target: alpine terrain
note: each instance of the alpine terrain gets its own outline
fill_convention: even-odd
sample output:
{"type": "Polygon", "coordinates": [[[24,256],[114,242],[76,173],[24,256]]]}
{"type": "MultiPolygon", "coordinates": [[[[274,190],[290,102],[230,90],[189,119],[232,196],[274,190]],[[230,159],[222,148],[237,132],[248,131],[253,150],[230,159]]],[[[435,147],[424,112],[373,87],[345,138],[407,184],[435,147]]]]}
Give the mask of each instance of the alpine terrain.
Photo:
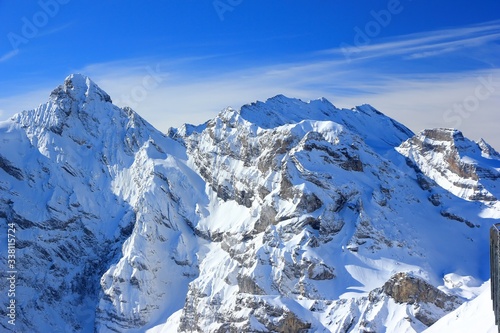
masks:
{"type": "Polygon", "coordinates": [[[51,93],[48,102],[0,123],[0,271],[1,331],[24,332],[388,332],[496,332],[489,288],[489,227],[500,219],[500,155],[484,141],[474,142],[455,129],[427,129],[417,134],[368,105],[340,110],[324,98],[307,102],[280,95],[236,109],[228,108],[202,125],[186,125],[161,133],[131,109],[114,106],[110,96],[84,75],[73,74],[51,93]]]}

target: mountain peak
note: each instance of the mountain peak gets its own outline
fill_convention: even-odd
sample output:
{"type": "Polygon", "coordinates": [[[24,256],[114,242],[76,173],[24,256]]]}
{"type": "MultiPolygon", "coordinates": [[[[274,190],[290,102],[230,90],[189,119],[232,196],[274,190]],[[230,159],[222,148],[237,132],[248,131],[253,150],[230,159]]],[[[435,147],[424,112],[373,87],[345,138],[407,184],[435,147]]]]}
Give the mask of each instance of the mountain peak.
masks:
{"type": "MultiPolygon", "coordinates": [[[[18,296],[15,301],[17,331],[46,332],[56,331],[89,332],[199,331],[354,332],[421,333],[446,313],[478,294],[481,283],[488,278],[488,233],[483,229],[500,219],[500,158],[486,142],[474,143],[454,129],[434,129],[417,134],[368,105],[339,110],[325,99],[303,101],[280,95],[236,109],[229,108],[205,124],[172,129],[166,137],[129,108],[120,108],[110,103],[109,96],[85,75],[73,74],[54,90],[49,101],[32,110],[24,111],[0,125],[0,222],[15,230],[18,257],[15,269],[23,273],[14,277],[19,291],[38,298],[18,296]]],[[[9,304],[9,294],[0,292],[0,304],[9,304]]],[[[8,261],[0,260],[0,270],[9,271],[8,261]]],[[[11,330],[10,323],[0,321],[3,332],[11,330]]],[[[471,318],[477,318],[476,307],[470,307],[471,318]]]]}
{"type": "Polygon", "coordinates": [[[408,158],[427,176],[432,179],[439,185],[458,197],[468,200],[475,201],[480,200],[489,202],[496,201],[500,194],[495,181],[500,178],[499,170],[499,154],[483,140],[479,142],[475,142],[465,137],[460,130],[448,128],[437,128],[435,129],[425,129],[396,148],[400,153],[408,158]]]}
{"type": "Polygon", "coordinates": [[[37,133],[39,134],[46,130],[53,132],[59,135],[64,132],[71,133],[71,137],[79,137],[81,141],[85,141],[82,136],[86,133],[90,133],[93,136],[98,136],[100,132],[106,131],[106,126],[110,126],[117,119],[121,119],[130,118],[130,112],[119,108],[113,105],[110,96],[88,77],[81,74],[71,74],[65,79],[63,84],[60,85],[51,92],[48,102],[40,105],[36,109],[24,111],[16,115],[12,119],[13,121],[19,123],[24,127],[29,128],[29,132],[37,133]]]}
{"type": "Polygon", "coordinates": [[[436,128],[434,129],[426,129],[422,131],[421,131],[420,135],[423,137],[438,141],[446,141],[451,142],[460,141],[464,139],[463,133],[458,130],[451,128],[436,128]]]}
{"type": "Polygon", "coordinates": [[[477,143],[480,148],[482,153],[484,157],[489,158],[500,160],[500,154],[490,145],[483,139],[481,138],[477,143]]]}
{"type": "Polygon", "coordinates": [[[238,113],[245,120],[262,128],[267,129],[289,124],[298,123],[304,120],[327,121],[332,121],[344,126],[349,130],[359,135],[371,146],[376,149],[390,150],[394,147],[398,146],[404,141],[413,136],[413,132],[401,124],[380,112],[370,105],[365,104],[352,109],[340,109],[324,98],[308,101],[303,101],[299,99],[289,98],[283,95],[277,95],[268,99],[264,102],[259,101],[242,106],[238,113]]]}
{"type": "Polygon", "coordinates": [[[71,74],[65,79],[64,84],[59,86],[53,90],[50,96],[54,101],[62,99],[68,98],[74,101],[85,102],[95,100],[112,103],[110,96],[88,77],[81,74],[71,74]]]}

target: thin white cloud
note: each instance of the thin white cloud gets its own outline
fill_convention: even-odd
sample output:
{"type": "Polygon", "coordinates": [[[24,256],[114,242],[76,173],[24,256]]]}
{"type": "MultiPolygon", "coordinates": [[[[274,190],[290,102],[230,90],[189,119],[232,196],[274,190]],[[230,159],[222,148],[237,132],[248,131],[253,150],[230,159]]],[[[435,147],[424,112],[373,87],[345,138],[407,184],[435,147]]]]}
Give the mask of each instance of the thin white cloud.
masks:
{"type": "MultiPolygon", "coordinates": [[[[432,127],[457,127],[474,140],[483,137],[495,147],[500,148],[500,138],[497,134],[500,121],[500,69],[494,66],[490,69],[463,71],[452,73],[416,73],[396,74],[372,65],[368,59],[363,67],[358,63],[349,65],[342,59],[333,59],[329,56],[316,57],[295,63],[275,64],[245,68],[207,71],[202,75],[192,67],[208,57],[167,60],[150,58],[117,61],[109,63],[93,64],[81,69],[72,70],[89,76],[111,95],[114,102],[120,106],[130,106],[164,133],[170,127],[177,127],[187,122],[197,124],[212,118],[223,108],[229,106],[237,108],[244,104],[281,94],[306,100],[325,97],[339,107],[348,107],[368,103],[416,131],[432,127]],[[461,114],[453,109],[456,104],[473,103],[478,88],[484,97],[486,91],[479,78],[492,80],[491,92],[487,98],[480,99],[471,112],[461,114]]],[[[429,33],[427,37],[420,35],[418,42],[402,41],[391,43],[402,43],[407,56],[424,58],[446,52],[453,53],[461,45],[459,40],[443,40],[429,33]],[[423,44],[426,37],[431,46],[423,44]]],[[[45,101],[53,86],[30,90],[34,93],[0,99],[0,108],[6,110],[6,116],[26,108],[26,104],[31,103],[30,107],[45,101]]],[[[470,33],[462,39],[471,45],[481,45],[488,39],[495,24],[468,28],[447,30],[446,36],[459,36],[458,30],[470,33]],[[472,33],[490,32],[483,36],[471,36],[472,33]]]]}
{"type": "Polygon", "coordinates": [[[383,57],[397,55],[405,55],[420,54],[420,57],[427,55],[432,56],[440,54],[440,50],[452,48],[456,49],[461,48],[476,47],[496,40],[500,40],[500,20],[494,21],[472,26],[415,33],[411,34],[403,35],[380,41],[368,40],[362,45],[355,45],[353,34],[353,43],[344,43],[333,49],[320,52],[324,54],[340,55],[347,56],[352,59],[365,59],[383,57]]]}
{"type": "Polygon", "coordinates": [[[349,97],[339,96],[336,102],[341,106],[348,106],[361,100],[374,106],[381,111],[408,126],[416,132],[425,128],[446,127],[452,127],[460,129],[468,137],[476,140],[482,137],[495,147],[500,149],[500,138],[498,134],[498,124],[500,124],[500,113],[498,107],[500,103],[500,69],[495,69],[454,73],[446,73],[428,74],[410,77],[393,78],[381,81],[379,85],[374,87],[370,92],[349,97]]]}
{"type": "MultiPolygon", "coordinates": [[[[43,30],[43,29],[35,36],[38,38],[48,36],[57,33],[66,29],[72,25],[72,22],[71,22],[64,25],[48,30],[43,30]]],[[[17,48],[0,56],[0,63],[7,61],[20,54],[19,48],[18,50],[17,48]]]]}
{"type": "Polygon", "coordinates": [[[409,58],[420,58],[425,57],[422,55],[430,56],[434,56],[442,54],[447,53],[461,49],[471,47],[477,47],[496,40],[500,40],[500,32],[484,36],[479,36],[450,41],[443,42],[430,45],[418,45],[414,47],[409,47],[405,49],[394,51],[393,55],[394,54],[406,54],[411,53],[409,58]]]}
{"type": "MultiPolygon", "coordinates": [[[[497,107],[500,103],[500,69],[496,69],[454,73],[440,73],[413,75],[388,75],[367,71],[338,70],[338,63],[326,61],[313,64],[294,64],[251,68],[199,79],[189,77],[180,82],[177,73],[166,73],[164,82],[152,89],[140,100],[132,100],[134,109],[155,125],[158,129],[165,131],[172,126],[178,126],[186,122],[198,124],[212,118],[223,108],[227,106],[238,108],[243,104],[265,99],[280,93],[305,100],[323,97],[327,98],[339,107],[348,108],[365,103],[370,103],[383,112],[408,126],[415,131],[431,127],[457,127],[476,140],[483,135],[493,146],[500,147],[500,141],[495,127],[486,132],[482,123],[500,123],[500,117],[497,107]],[[454,104],[461,103],[469,96],[474,97],[475,91],[481,83],[478,79],[491,77],[494,84],[494,90],[487,99],[480,100],[477,108],[465,116],[453,111],[454,104]]],[[[112,97],[119,105],[124,106],[126,101],[121,96],[128,94],[136,87],[140,87],[144,78],[148,74],[145,70],[141,75],[128,75],[122,70],[122,77],[118,78],[115,71],[108,77],[104,71],[94,78],[112,97]]]]}
{"type": "Polygon", "coordinates": [[[48,100],[48,96],[52,90],[46,87],[44,88],[38,88],[21,93],[9,96],[9,97],[0,98],[0,107],[3,111],[2,117],[0,120],[4,120],[4,119],[22,111],[32,109],[36,107],[40,104],[48,100]]]}
{"type": "Polygon", "coordinates": [[[74,24],[74,22],[69,22],[63,25],[57,26],[51,29],[41,29],[39,33],[38,32],[37,37],[43,37],[51,35],[65,30],[74,24]]]}
{"type": "Polygon", "coordinates": [[[414,53],[406,57],[406,59],[419,59],[441,55],[453,52],[459,49],[455,46],[448,46],[437,50],[418,52],[419,53],[414,53]]]}
{"type": "Polygon", "coordinates": [[[14,57],[19,54],[19,50],[17,49],[15,50],[13,50],[1,56],[0,57],[0,63],[3,62],[4,62],[14,57]]]}

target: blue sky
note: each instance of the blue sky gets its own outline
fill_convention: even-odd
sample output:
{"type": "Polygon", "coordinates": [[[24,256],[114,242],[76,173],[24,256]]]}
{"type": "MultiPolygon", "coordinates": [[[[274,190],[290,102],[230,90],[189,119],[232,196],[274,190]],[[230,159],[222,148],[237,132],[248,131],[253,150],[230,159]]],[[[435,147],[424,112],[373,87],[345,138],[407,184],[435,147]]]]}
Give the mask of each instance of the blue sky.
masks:
{"type": "Polygon", "coordinates": [[[498,130],[500,119],[500,4],[499,0],[459,1],[396,0],[378,1],[276,0],[272,1],[248,0],[91,1],[84,2],[74,0],[0,1],[0,118],[4,119],[21,110],[33,108],[46,100],[51,90],[62,82],[67,75],[77,72],[88,75],[110,94],[116,105],[131,106],[160,130],[186,122],[199,123],[213,117],[225,106],[237,107],[256,100],[263,100],[280,93],[305,100],[326,97],[340,108],[368,103],[405,124],[415,131],[430,127],[457,127],[473,140],[482,137],[500,149],[498,130]]]}

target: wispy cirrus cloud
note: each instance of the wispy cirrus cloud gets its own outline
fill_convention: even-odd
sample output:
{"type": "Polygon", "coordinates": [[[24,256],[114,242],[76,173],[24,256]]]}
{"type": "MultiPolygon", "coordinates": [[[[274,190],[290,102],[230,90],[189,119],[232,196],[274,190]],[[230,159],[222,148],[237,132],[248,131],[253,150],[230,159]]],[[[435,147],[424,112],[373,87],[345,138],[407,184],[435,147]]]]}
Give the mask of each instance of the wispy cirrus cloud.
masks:
{"type": "Polygon", "coordinates": [[[0,63],[7,61],[12,58],[19,54],[19,50],[17,49],[6,53],[1,56],[0,57],[0,63]]]}
{"type": "Polygon", "coordinates": [[[345,43],[338,47],[327,50],[321,51],[322,54],[341,55],[348,56],[352,59],[362,60],[366,59],[384,57],[399,55],[403,55],[410,59],[429,57],[472,47],[477,47],[491,42],[500,40],[500,20],[499,20],[474,25],[465,27],[438,30],[408,34],[381,40],[373,43],[366,43],[362,45],[352,45],[345,43]]]}
{"type": "MultiPolygon", "coordinates": [[[[199,70],[205,63],[225,56],[215,55],[172,59],[150,58],[134,59],[92,64],[71,71],[87,75],[108,92],[117,105],[132,107],[160,130],[165,131],[171,126],[175,127],[187,122],[197,124],[212,118],[223,108],[229,106],[237,108],[244,104],[282,94],[306,100],[325,97],[339,107],[349,108],[364,103],[370,103],[381,111],[417,131],[432,127],[458,127],[467,136],[476,139],[482,136],[496,147],[500,147],[497,127],[500,120],[498,109],[500,102],[500,70],[495,59],[495,51],[483,46],[497,38],[500,20],[473,26],[400,36],[391,40],[365,46],[359,61],[348,63],[340,55],[342,50],[337,49],[303,56],[300,61],[232,68],[223,65],[211,66],[201,74],[199,70]],[[487,66],[449,71],[433,67],[431,71],[413,70],[413,66],[406,66],[403,71],[379,65],[383,57],[399,55],[406,60],[397,64],[427,61],[432,57],[447,59],[448,54],[463,57],[463,47],[493,53],[487,55],[493,62],[487,66]],[[488,98],[474,99],[478,91],[488,98]],[[485,86],[480,83],[486,80],[492,83],[485,86]],[[475,102],[473,110],[467,103],[475,102]]],[[[10,112],[23,110],[15,105],[31,101],[32,107],[45,100],[40,94],[41,87],[34,87],[29,93],[0,99],[0,108],[10,112]]],[[[52,80],[42,96],[47,96],[55,86],[52,80]]],[[[59,78],[56,82],[60,84],[64,78],[59,78]]]]}
{"type": "Polygon", "coordinates": [[[76,22],[68,22],[68,23],[45,30],[41,30],[38,34],[37,37],[43,37],[50,36],[50,35],[58,33],[67,29],[71,27],[76,22]]]}
{"type": "MultiPolygon", "coordinates": [[[[172,126],[178,126],[186,122],[198,124],[212,118],[225,106],[237,108],[244,104],[281,94],[306,100],[325,97],[337,106],[348,108],[365,103],[371,104],[386,114],[405,124],[415,131],[436,127],[457,127],[474,140],[483,137],[496,147],[500,147],[500,139],[497,134],[497,126],[500,121],[498,110],[500,103],[500,68],[449,72],[409,74],[396,74],[367,69],[346,68],[335,61],[317,61],[313,63],[303,62],[246,68],[196,78],[196,73],[177,72],[167,65],[160,65],[163,80],[135,103],[134,108],[158,128],[165,131],[172,126]],[[474,97],[479,88],[483,94],[488,93],[488,97],[477,101],[477,107],[470,111],[456,109],[456,105],[463,106],[467,97],[474,97]],[[491,85],[487,87],[481,86],[481,80],[491,80],[491,85]]],[[[142,66],[142,72],[127,72],[125,68],[111,72],[101,71],[94,73],[83,72],[88,74],[109,93],[118,105],[125,106],[127,101],[121,96],[133,93],[134,88],[140,88],[144,79],[151,73],[142,66]]],[[[155,69],[156,63],[151,62],[150,67],[155,69]]]]}

